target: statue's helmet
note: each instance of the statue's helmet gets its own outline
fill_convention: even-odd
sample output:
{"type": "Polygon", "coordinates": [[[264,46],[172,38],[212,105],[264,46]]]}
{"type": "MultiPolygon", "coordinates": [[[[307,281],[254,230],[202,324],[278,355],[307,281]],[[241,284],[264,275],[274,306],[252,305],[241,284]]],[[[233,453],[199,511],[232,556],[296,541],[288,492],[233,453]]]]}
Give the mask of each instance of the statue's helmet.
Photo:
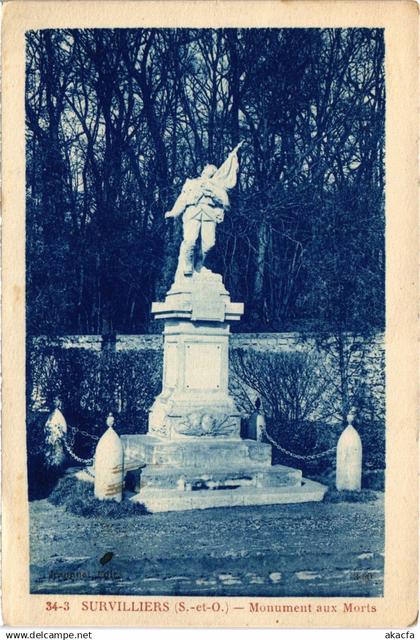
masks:
{"type": "Polygon", "coordinates": [[[215,173],[217,171],[217,167],[216,166],[211,164],[207,164],[204,168],[201,175],[206,178],[211,178],[215,173]]]}

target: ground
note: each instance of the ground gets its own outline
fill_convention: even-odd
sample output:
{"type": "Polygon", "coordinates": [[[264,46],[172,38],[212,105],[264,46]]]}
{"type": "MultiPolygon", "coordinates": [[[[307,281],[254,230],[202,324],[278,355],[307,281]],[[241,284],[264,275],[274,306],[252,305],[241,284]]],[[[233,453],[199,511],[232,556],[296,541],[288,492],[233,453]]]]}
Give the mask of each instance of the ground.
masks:
{"type": "Polygon", "coordinates": [[[30,503],[31,528],[31,593],[104,594],[299,596],[381,596],[383,588],[383,500],[369,503],[314,503],[249,507],[238,507],[132,516],[115,520],[93,519],[73,515],[45,500],[30,503]]]}

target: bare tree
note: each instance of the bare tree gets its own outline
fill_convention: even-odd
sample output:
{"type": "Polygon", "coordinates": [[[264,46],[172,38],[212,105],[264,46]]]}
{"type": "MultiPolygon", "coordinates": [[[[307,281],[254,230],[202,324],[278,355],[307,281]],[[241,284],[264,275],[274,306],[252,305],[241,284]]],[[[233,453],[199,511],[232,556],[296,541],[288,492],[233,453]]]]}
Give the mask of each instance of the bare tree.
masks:
{"type": "Polygon", "coordinates": [[[180,238],[180,225],[167,225],[162,217],[169,203],[174,201],[185,178],[197,175],[207,161],[218,164],[235,143],[242,138],[240,183],[232,196],[232,210],[218,230],[217,251],[212,260],[236,298],[246,302],[242,328],[272,331],[293,327],[332,328],[339,331],[364,327],[380,328],[384,322],[383,169],[384,116],[383,31],[375,29],[232,29],[215,30],[175,29],[47,30],[27,33],[27,194],[28,326],[31,333],[151,331],[150,302],[164,294],[173,277],[180,238]],[[367,299],[369,312],[359,320],[367,299]]]}

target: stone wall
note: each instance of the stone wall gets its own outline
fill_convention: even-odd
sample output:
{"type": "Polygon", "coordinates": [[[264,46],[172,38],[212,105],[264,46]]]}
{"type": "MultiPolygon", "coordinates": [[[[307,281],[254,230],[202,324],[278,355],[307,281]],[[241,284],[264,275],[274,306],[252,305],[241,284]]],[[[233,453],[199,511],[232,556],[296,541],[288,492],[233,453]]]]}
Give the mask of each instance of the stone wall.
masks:
{"type": "MultiPolygon", "coordinates": [[[[286,333],[233,333],[230,337],[230,343],[232,348],[249,348],[260,351],[275,352],[300,348],[299,344],[300,334],[296,332],[290,332],[286,333]]],[[[60,346],[63,348],[81,348],[99,351],[107,344],[100,335],[68,335],[60,337],[48,339],[44,337],[34,338],[35,342],[42,340],[46,341],[50,346],[60,346]]],[[[163,338],[162,334],[138,334],[136,335],[117,335],[115,345],[116,351],[152,349],[161,349],[163,345],[163,338]]]]}
{"type": "MultiPolygon", "coordinates": [[[[34,339],[34,343],[56,346],[66,349],[86,349],[99,352],[105,348],[114,348],[118,351],[137,350],[140,354],[141,350],[161,350],[163,345],[163,336],[159,334],[144,334],[140,335],[117,335],[115,345],[104,339],[99,335],[71,335],[54,338],[38,337],[34,339]]],[[[237,333],[231,334],[230,347],[250,350],[258,352],[277,353],[311,349],[311,341],[302,342],[300,333],[294,332],[286,333],[237,333]]],[[[385,413],[385,362],[384,339],[383,334],[377,334],[365,356],[365,381],[375,399],[376,410],[382,417],[385,413]]]]}
{"type": "MultiPolygon", "coordinates": [[[[236,349],[250,349],[263,352],[275,352],[305,350],[311,347],[313,343],[309,340],[303,343],[299,332],[289,332],[285,333],[233,333],[230,337],[230,347],[236,349]]],[[[100,351],[108,346],[114,348],[109,342],[104,341],[101,335],[69,335],[55,338],[37,337],[33,339],[35,344],[42,342],[51,346],[60,346],[66,349],[74,348],[100,351]]],[[[115,346],[116,351],[139,350],[160,350],[163,346],[163,334],[142,334],[138,335],[116,335],[115,346]]],[[[384,364],[384,337],[382,333],[378,333],[372,342],[371,347],[366,357],[368,367],[379,368],[381,381],[384,364]]]]}

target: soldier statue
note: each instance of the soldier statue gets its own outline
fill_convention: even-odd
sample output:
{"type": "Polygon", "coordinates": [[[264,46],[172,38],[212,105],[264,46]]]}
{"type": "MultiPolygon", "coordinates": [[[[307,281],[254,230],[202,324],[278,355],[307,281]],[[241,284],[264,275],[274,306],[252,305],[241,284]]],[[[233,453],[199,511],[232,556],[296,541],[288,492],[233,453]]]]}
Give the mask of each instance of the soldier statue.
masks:
{"type": "Polygon", "coordinates": [[[165,218],[175,218],[182,215],[183,225],[183,240],[180,248],[177,272],[177,276],[181,274],[188,277],[192,275],[194,271],[200,271],[205,264],[206,257],[215,244],[216,236],[216,225],[223,222],[225,212],[230,208],[228,193],[236,184],[239,165],[237,153],[242,144],[242,141],[233,150],[219,169],[215,166],[210,164],[205,166],[200,176],[194,179],[187,179],[177,200],[171,210],[165,213],[165,218]],[[195,260],[195,247],[200,236],[200,252],[197,260],[195,260]]]}

